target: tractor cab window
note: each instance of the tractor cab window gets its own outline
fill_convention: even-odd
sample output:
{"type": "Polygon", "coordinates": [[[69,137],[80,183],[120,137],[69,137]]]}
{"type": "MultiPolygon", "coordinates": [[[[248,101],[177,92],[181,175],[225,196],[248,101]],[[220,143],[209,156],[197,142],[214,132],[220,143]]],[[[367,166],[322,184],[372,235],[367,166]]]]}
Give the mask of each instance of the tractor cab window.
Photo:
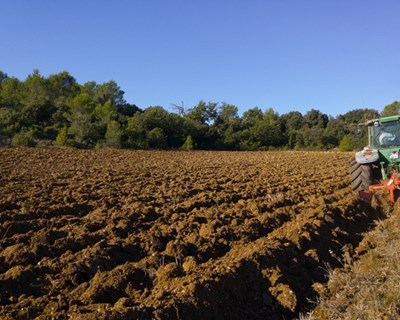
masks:
{"type": "Polygon", "coordinates": [[[400,146],[400,123],[396,121],[391,122],[381,123],[376,123],[370,127],[371,133],[371,141],[373,146],[379,148],[391,147],[400,146]]]}

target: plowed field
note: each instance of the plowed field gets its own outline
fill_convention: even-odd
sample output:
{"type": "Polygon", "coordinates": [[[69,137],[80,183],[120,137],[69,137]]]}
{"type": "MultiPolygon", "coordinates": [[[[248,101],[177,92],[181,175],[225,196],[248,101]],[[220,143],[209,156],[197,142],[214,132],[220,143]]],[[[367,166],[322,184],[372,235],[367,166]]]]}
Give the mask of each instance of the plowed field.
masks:
{"type": "Polygon", "coordinates": [[[370,228],[377,213],[365,206],[352,194],[348,177],[348,165],[352,155],[347,153],[323,152],[149,152],[111,150],[34,149],[0,149],[0,319],[290,319],[309,309],[318,296],[318,291],[327,280],[327,269],[341,267],[353,259],[353,250],[362,239],[362,234],[370,228]]]}

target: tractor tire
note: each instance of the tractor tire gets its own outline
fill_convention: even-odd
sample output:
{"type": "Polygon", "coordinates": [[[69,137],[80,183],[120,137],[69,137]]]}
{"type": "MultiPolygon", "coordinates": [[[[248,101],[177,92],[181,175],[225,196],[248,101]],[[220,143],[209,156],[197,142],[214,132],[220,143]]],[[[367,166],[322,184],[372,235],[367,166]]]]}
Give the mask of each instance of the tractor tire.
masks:
{"type": "Polygon", "coordinates": [[[350,164],[350,170],[352,190],[357,193],[357,192],[362,191],[368,191],[368,187],[372,184],[373,177],[372,170],[372,165],[370,164],[360,164],[354,159],[353,159],[350,164]]]}

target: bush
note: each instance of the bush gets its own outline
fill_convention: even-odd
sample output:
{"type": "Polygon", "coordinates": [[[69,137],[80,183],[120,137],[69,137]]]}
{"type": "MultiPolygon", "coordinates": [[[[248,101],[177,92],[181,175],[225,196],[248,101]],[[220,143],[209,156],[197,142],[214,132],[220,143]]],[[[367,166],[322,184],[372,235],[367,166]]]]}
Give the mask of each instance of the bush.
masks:
{"type": "Polygon", "coordinates": [[[12,139],[11,145],[14,146],[34,147],[36,146],[35,135],[33,131],[32,130],[24,131],[26,130],[16,133],[12,139]]]}
{"type": "Polygon", "coordinates": [[[55,145],[58,146],[67,146],[68,140],[68,129],[65,127],[59,131],[59,132],[55,140],[55,145]]]}
{"type": "Polygon", "coordinates": [[[192,150],[193,148],[193,141],[191,135],[188,135],[186,138],[186,139],[183,145],[182,144],[182,149],[188,150],[192,150]]]}

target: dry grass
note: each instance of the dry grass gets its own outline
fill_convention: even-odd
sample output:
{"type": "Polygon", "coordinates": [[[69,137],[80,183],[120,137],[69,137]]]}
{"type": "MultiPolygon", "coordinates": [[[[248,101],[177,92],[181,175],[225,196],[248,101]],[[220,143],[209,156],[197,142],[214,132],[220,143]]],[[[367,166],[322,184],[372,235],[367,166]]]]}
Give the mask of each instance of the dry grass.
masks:
{"type": "Polygon", "coordinates": [[[391,217],[384,221],[379,221],[374,231],[368,233],[359,248],[360,252],[359,260],[349,269],[335,270],[329,273],[330,279],[317,307],[307,315],[300,316],[300,320],[327,319],[347,319],[352,320],[371,319],[400,319],[400,205],[398,201],[391,217]]]}

